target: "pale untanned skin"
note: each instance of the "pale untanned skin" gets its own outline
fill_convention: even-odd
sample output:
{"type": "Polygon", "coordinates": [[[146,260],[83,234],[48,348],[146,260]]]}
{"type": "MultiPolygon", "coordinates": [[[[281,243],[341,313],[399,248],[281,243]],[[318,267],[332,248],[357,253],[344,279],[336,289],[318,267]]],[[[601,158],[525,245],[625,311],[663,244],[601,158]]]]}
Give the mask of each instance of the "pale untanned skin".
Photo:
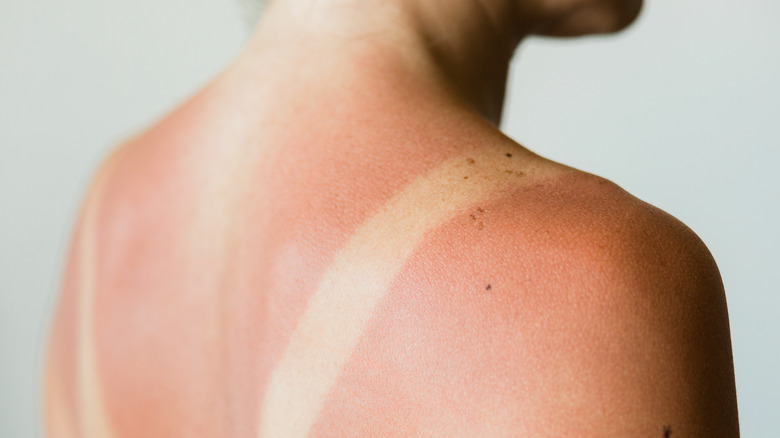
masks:
{"type": "Polygon", "coordinates": [[[46,377],[46,426],[50,437],[561,436],[738,437],[734,382],[726,304],[718,271],[706,248],[686,226],[600,178],[543,159],[502,135],[493,124],[500,116],[505,71],[513,46],[525,33],[574,34],[621,29],[637,11],[617,1],[466,1],[437,10],[436,0],[396,0],[343,8],[345,0],[276,0],[243,55],[215,81],[154,126],[115,150],[106,160],[89,190],[76,229],[51,334],[46,377]],[[508,49],[475,64],[470,55],[501,40],[508,49]],[[372,15],[378,4],[394,6],[372,15]]]}

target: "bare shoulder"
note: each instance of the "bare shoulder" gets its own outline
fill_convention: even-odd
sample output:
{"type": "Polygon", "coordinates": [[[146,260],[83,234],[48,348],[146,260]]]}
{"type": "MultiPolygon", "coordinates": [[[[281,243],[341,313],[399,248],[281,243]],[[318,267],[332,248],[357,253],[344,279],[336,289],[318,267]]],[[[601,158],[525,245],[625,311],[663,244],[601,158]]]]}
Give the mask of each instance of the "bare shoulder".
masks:
{"type": "Polygon", "coordinates": [[[44,404],[45,426],[48,435],[68,437],[77,435],[80,410],[76,406],[83,381],[79,382],[74,378],[83,366],[83,361],[79,356],[84,344],[84,292],[85,286],[90,280],[85,278],[85,273],[90,273],[92,260],[86,260],[91,253],[90,243],[94,241],[95,226],[94,221],[95,212],[100,202],[101,193],[125,148],[119,145],[106,155],[92,177],[89,185],[86,189],[70,242],[57,303],[52,318],[47,348],[44,381],[44,404]]]}
{"type": "MultiPolygon", "coordinates": [[[[442,381],[459,381],[458,394],[483,398],[488,392],[496,424],[534,436],[738,436],[738,425],[729,329],[725,298],[718,270],[706,246],[688,227],[664,212],[631,196],[613,183],[591,175],[572,171],[526,184],[490,202],[480,203],[431,234],[409,262],[400,288],[418,289],[422,283],[431,290],[417,307],[430,310],[432,321],[415,333],[432,333],[444,357],[431,358],[431,362],[450,364],[441,371],[442,381]],[[479,383],[465,379],[462,375],[481,376],[479,383]]],[[[408,341],[413,345],[424,342],[417,339],[408,341]]]]}
{"type": "Polygon", "coordinates": [[[696,285],[706,284],[714,292],[720,290],[720,280],[716,264],[704,243],[690,228],[669,214],[633,196],[612,182],[597,176],[575,171],[546,180],[519,190],[512,196],[503,200],[501,225],[510,226],[516,220],[535,225],[541,234],[540,250],[553,250],[565,253],[571,260],[596,269],[588,275],[610,272],[610,278],[602,278],[603,281],[633,281],[635,286],[640,286],[642,281],[653,283],[661,277],[667,281],[688,282],[695,280],[696,285]]]}

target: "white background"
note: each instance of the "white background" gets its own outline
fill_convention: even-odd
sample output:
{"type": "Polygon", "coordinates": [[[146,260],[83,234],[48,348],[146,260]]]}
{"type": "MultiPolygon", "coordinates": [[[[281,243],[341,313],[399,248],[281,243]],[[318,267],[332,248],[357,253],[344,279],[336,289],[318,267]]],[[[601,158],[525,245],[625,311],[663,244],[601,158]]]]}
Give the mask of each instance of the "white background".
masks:
{"type": "MultiPolygon", "coordinates": [[[[780,437],[780,231],[780,24],[780,3],[773,0],[649,0],[637,25],[615,38],[593,38],[570,41],[533,39],[520,47],[511,75],[504,129],[515,139],[542,155],[611,179],[639,197],[675,215],[698,233],[718,261],[728,294],[742,432],[745,437],[780,437]]],[[[237,54],[248,33],[247,17],[237,0],[62,0],[0,0],[0,437],[42,436],[39,409],[42,348],[71,226],[89,175],[106,149],[160,116],[211,78],[237,54]]]]}

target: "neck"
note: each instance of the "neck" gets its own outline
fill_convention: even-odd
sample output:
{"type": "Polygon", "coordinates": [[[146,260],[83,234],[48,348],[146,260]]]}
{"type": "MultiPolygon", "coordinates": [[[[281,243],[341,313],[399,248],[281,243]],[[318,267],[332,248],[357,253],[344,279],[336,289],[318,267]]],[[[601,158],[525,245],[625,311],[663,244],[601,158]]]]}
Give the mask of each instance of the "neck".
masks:
{"type": "Polygon", "coordinates": [[[264,59],[264,73],[300,78],[302,66],[315,66],[312,70],[319,80],[329,80],[328,75],[338,74],[338,69],[360,67],[360,75],[404,75],[403,79],[417,81],[432,93],[444,94],[498,126],[501,117],[508,66],[514,50],[524,34],[518,29],[511,1],[491,1],[489,7],[477,0],[464,1],[438,0],[392,0],[366,1],[344,0],[276,0],[270,4],[245,53],[246,59],[264,59]]]}

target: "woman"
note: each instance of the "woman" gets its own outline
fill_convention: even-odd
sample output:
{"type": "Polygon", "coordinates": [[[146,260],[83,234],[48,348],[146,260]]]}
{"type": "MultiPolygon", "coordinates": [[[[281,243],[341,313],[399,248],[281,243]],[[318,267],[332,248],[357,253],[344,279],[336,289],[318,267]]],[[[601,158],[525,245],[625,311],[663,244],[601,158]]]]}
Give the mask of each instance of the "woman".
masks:
{"type": "Polygon", "coordinates": [[[641,436],[730,437],[739,435],[726,302],[717,268],[704,244],[681,223],[607,181],[535,155],[498,131],[508,63],[523,37],[533,34],[566,36],[617,31],[630,23],[639,11],[639,0],[274,0],[245,50],[223,74],[168,116],[112,153],[95,177],[77,226],[52,331],[46,379],[47,426],[50,437],[213,436],[641,436]]]}

